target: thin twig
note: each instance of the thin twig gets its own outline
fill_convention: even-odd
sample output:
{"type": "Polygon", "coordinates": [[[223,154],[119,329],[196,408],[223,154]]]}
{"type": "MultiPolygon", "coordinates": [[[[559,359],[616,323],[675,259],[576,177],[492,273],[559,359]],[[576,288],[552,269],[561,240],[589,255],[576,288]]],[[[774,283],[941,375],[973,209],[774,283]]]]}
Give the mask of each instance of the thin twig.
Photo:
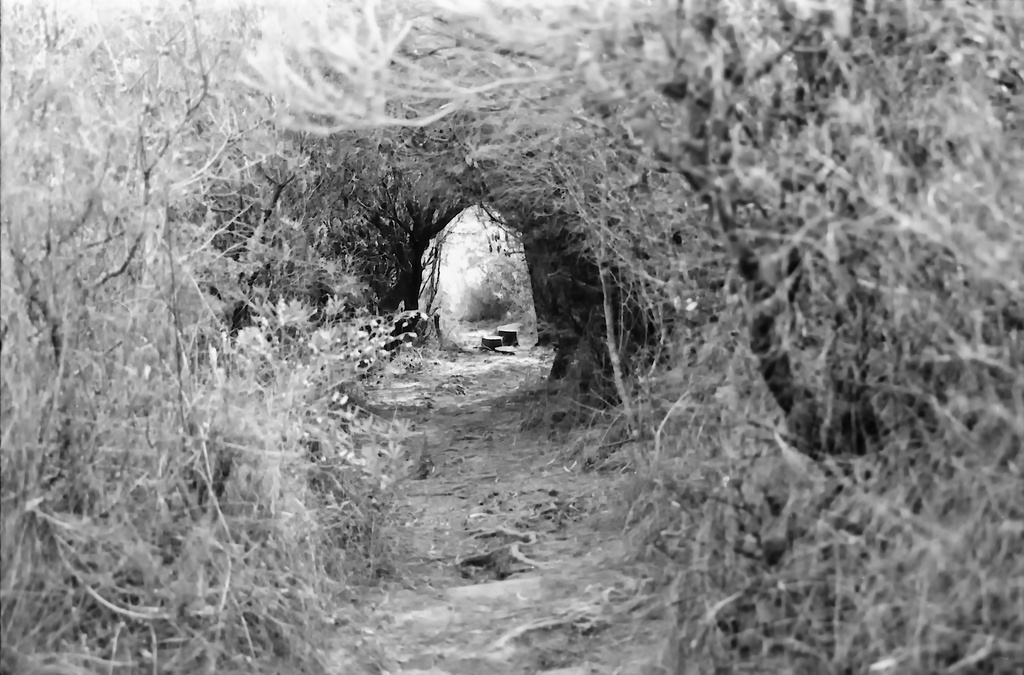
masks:
{"type": "Polygon", "coordinates": [[[626,390],[615,332],[614,320],[610,297],[607,268],[603,265],[599,265],[599,274],[602,290],[605,323],[606,329],[606,341],[613,372],[613,378],[617,393],[621,401],[630,434],[635,436],[637,431],[629,397],[626,390]]]}

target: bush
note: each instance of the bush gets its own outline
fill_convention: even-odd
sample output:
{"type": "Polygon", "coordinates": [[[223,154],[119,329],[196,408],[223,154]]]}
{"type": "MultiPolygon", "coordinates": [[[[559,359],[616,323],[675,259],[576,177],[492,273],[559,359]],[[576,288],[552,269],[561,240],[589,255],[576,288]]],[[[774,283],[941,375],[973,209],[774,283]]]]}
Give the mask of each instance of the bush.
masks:
{"type": "Polygon", "coordinates": [[[858,671],[876,664],[901,663],[902,672],[931,673],[973,656],[986,666],[974,672],[1011,673],[1018,669],[1023,655],[1012,636],[1020,632],[1020,584],[1024,569],[1014,547],[1024,512],[1013,432],[995,427],[959,438],[950,431],[934,430],[922,447],[907,434],[894,439],[885,459],[860,458],[844,469],[829,461],[821,468],[793,450],[772,428],[773,404],[762,389],[755,359],[732,337],[741,327],[734,317],[695,333],[696,351],[686,367],[660,375],[648,403],[661,443],[629,495],[631,540],[638,556],[663,562],[666,583],[671,581],[678,625],[665,655],[672,662],[760,663],[795,664],[799,673],[833,667],[858,671]],[[902,651],[909,643],[921,649],[915,658],[902,651]]]}
{"type": "MultiPolygon", "coordinates": [[[[255,22],[248,10],[197,14],[157,5],[123,14],[110,8],[96,22],[46,9],[38,22],[31,6],[4,4],[0,333],[2,340],[0,495],[2,501],[0,629],[3,672],[31,672],[34,667],[113,669],[120,664],[145,672],[240,671],[320,668],[325,618],[337,593],[359,579],[377,576],[392,566],[381,524],[390,520],[390,485],[397,474],[403,430],[354,410],[345,395],[357,379],[351,363],[327,347],[349,339],[348,323],[318,328],[307,318],[316,310],[297,288],[275,288],[265,307],[265,332],[253,326],[228,341],[218,301],[204,289],[219,286],[230,303],[232,277],[265,264],[322,268],[329,264],[283,242],[236,263],[209,246],[218,227],[212,211],[196,208],[217,173],[231,174],[277,140],[267,125],[247,123],[253,109],[251,93],[235,85],[217,65],[237,63],[255,22]]],[[[352,275],[339,267],[331,285],[352,275]]]]}
{"type": "MultiPolygon", "coordinates": [[[[1024,560],[1014,551],[1024,525],[1024,478],[1020,462],[1024,348],[1024,239],[1017,188],[1006,192],[1002,175],[1024,176],[1024,150],[1019,141],[1022,82],[1003,90],[999,63],[1020,62],[1021,48],[1003,31],[1022,24],[1019,11],[1006,5],[996,15],[977,14],[970,3],[952,2],[902,12],[893,6],[856,19],[858,32],[829,23],[846,40],[823,37],[790,16],[790,28],[818,36],[819,53],[807,46],[776,77],[726,93],[770,127],[772,109],[787,106],[787,77],[817,82],[817,112],[796,125],[734,146],[732,159],[701,171],[723,169],[721,204],[779,204],[761,213],[718,211],[720,225],[728,230],[750,293],[731,299],[704,283],[680,282],[685,294],[719,306],[715,323],[699,326],[683,321],[670,358],[673,368],[651,379],[647,393],[658,435],[657,452],[631,501],[641,549],[667,555],[676,574],[678,623],[668,658],[676,664],[701,660],[805,672],[1018,672],[1024,663],[1021,645],[1024,560]],[[827,164],[830,177],[804,189],[784,186],[780,176],[808,175],[827,164]],[[829,57],[809,70],[810,53],[829,57]],[[960,40],[967,26],[976,38],[960,40]]],[[[711,35],[722,60],[767,58],[780,48],[779,26],[759,15],[721,12],[722,30],[711,35]]],[[[662,153],[693,139],[676,127],[650,142],[662,153]]],[[[699,45],[707,25],[697,14],[686,33],[699,45]]],[[[682,99],[692,125],[704,101],[682,99]]]]}

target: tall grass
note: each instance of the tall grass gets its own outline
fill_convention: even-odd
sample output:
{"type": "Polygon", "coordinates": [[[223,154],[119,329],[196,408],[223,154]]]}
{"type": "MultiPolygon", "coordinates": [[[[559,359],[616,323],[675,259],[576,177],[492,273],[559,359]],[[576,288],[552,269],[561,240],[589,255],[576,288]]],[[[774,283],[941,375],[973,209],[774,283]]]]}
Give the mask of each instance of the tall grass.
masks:
{"type": "Polygon", "coordinates": [[[389,510],[377,449],[398,442],[389,429],[346,413],[337,392],[355,377],[350,365],[310,346],[337,338],[318,334],[308,323],[309,306],[278,304],[270,319],[291,328],[292,342],[241,339],[236,343],[224,338],[223,308],[205,289],[238,275],[210,243],[221,222],[202,208],[209,190],[240,184],[276,137],[249,93],[232,79],[259,14],[243,6],[208,9],[190,6],[84,7],[3,4],[3,121],[0,256],[2,326],[0,600],[0,669],[4,672],[280,672],[280,668],[318,670],[326,647],[325,622],[334,597],[353,582],[389,568],[386,526],[389,510]],[[315,468],[309,450],[314,439],[320,444],[315,468]]]}

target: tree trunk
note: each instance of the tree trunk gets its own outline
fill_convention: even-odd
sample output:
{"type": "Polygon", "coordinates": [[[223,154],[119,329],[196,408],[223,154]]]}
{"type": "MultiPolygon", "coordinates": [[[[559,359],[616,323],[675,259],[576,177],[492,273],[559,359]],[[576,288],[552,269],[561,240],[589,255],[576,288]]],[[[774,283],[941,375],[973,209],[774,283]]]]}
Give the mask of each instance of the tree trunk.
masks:
{"type": "MultiPolygon", "coordinates": [[[[562,379],[567,375],[572,361],[576,358],[581,340],[601,342],[603,333],[592,317],[603,316],[602,296],[597,266],[580,250],[578,239],[569,216],[561,214],[546,219],[526,223],[523,227],[523,242],[538,321],[548,326],[547,331],[541,331],[539,342],[555,343],[556,355],[549,376],[550,380],[562,379]]],[[[601,363],[601,371],[607,364],[601,363]]]]}
{"type": "Polygon", "coordinates": [[[380,303],[380,309],[384,312],[395,312],[403,302],[405,311],[418,309],[424,275],[423,256],[430,240],[424,242],[414,241],[409,244],[408,249],[401,249],[396,252],[395,256],[398,263],[398,275],[394,284],[388,289],[380,303]]]}
{"type": "Polygon", "coordinates": [[[413,262],[412,267],[405,276],[402,285],[403,291],[402,295],[405,305],[405,310],[414,310],[419,308],[419,301],[424,272],[421,260],[417,260],[413,262]]]}
{"type": "Polygon", "coordinates": [[[462,200],[449,201],[438,194],[424,201],[418,201],[411,195],[401,196],[401,188],[392,193],[390,187],[383,192],[389,197],[370,215],[370,221],[388,242],[397,275],[396,281],[383,295],[378,306],[381,310],[387,312],[395,311],[403,302],[405,310],[418,309],[424,274],[424,264],[423,257],[432,239],[436,236],[463,211],[466,205],[462,200]]]}

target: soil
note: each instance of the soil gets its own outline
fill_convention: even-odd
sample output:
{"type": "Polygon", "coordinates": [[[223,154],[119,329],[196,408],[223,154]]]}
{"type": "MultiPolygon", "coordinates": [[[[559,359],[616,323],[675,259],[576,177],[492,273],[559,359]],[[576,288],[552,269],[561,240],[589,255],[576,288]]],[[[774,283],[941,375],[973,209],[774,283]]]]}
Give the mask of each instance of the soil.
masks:
{"type": "MultiPolygon", "coordinates": [[[[543,382],[551,360],[550,351],[520,348],[515,354],[486,353],[468,348],[458,353],[439,352],[394,375],[370,396],[378,407],[387,407],[413,425],[421,440],[410,448],[409,476],[399,486],[398,564],[400,582],[390,584],[364,605],[364,619],[349,628],[359,639],[345,638],[330,660],[335,672],[364,672],[412,675],[513,675],[542,673],[562,675],[662,672],[651,664],[664,637],[664,626],[640,565],[630,563],[624,552],[620,493],[630,476],[615,472],[582,471],[577,451],[569,451],[572,435],[552,434],[549,424],[523,424],[549,410],[551,403],[543,382]]],[[[596,444],[600,437],[576,434],[574,448],[591,436],[596,444]]],[[[466,346],[480,339],[470,334],[466,346]]]]}

